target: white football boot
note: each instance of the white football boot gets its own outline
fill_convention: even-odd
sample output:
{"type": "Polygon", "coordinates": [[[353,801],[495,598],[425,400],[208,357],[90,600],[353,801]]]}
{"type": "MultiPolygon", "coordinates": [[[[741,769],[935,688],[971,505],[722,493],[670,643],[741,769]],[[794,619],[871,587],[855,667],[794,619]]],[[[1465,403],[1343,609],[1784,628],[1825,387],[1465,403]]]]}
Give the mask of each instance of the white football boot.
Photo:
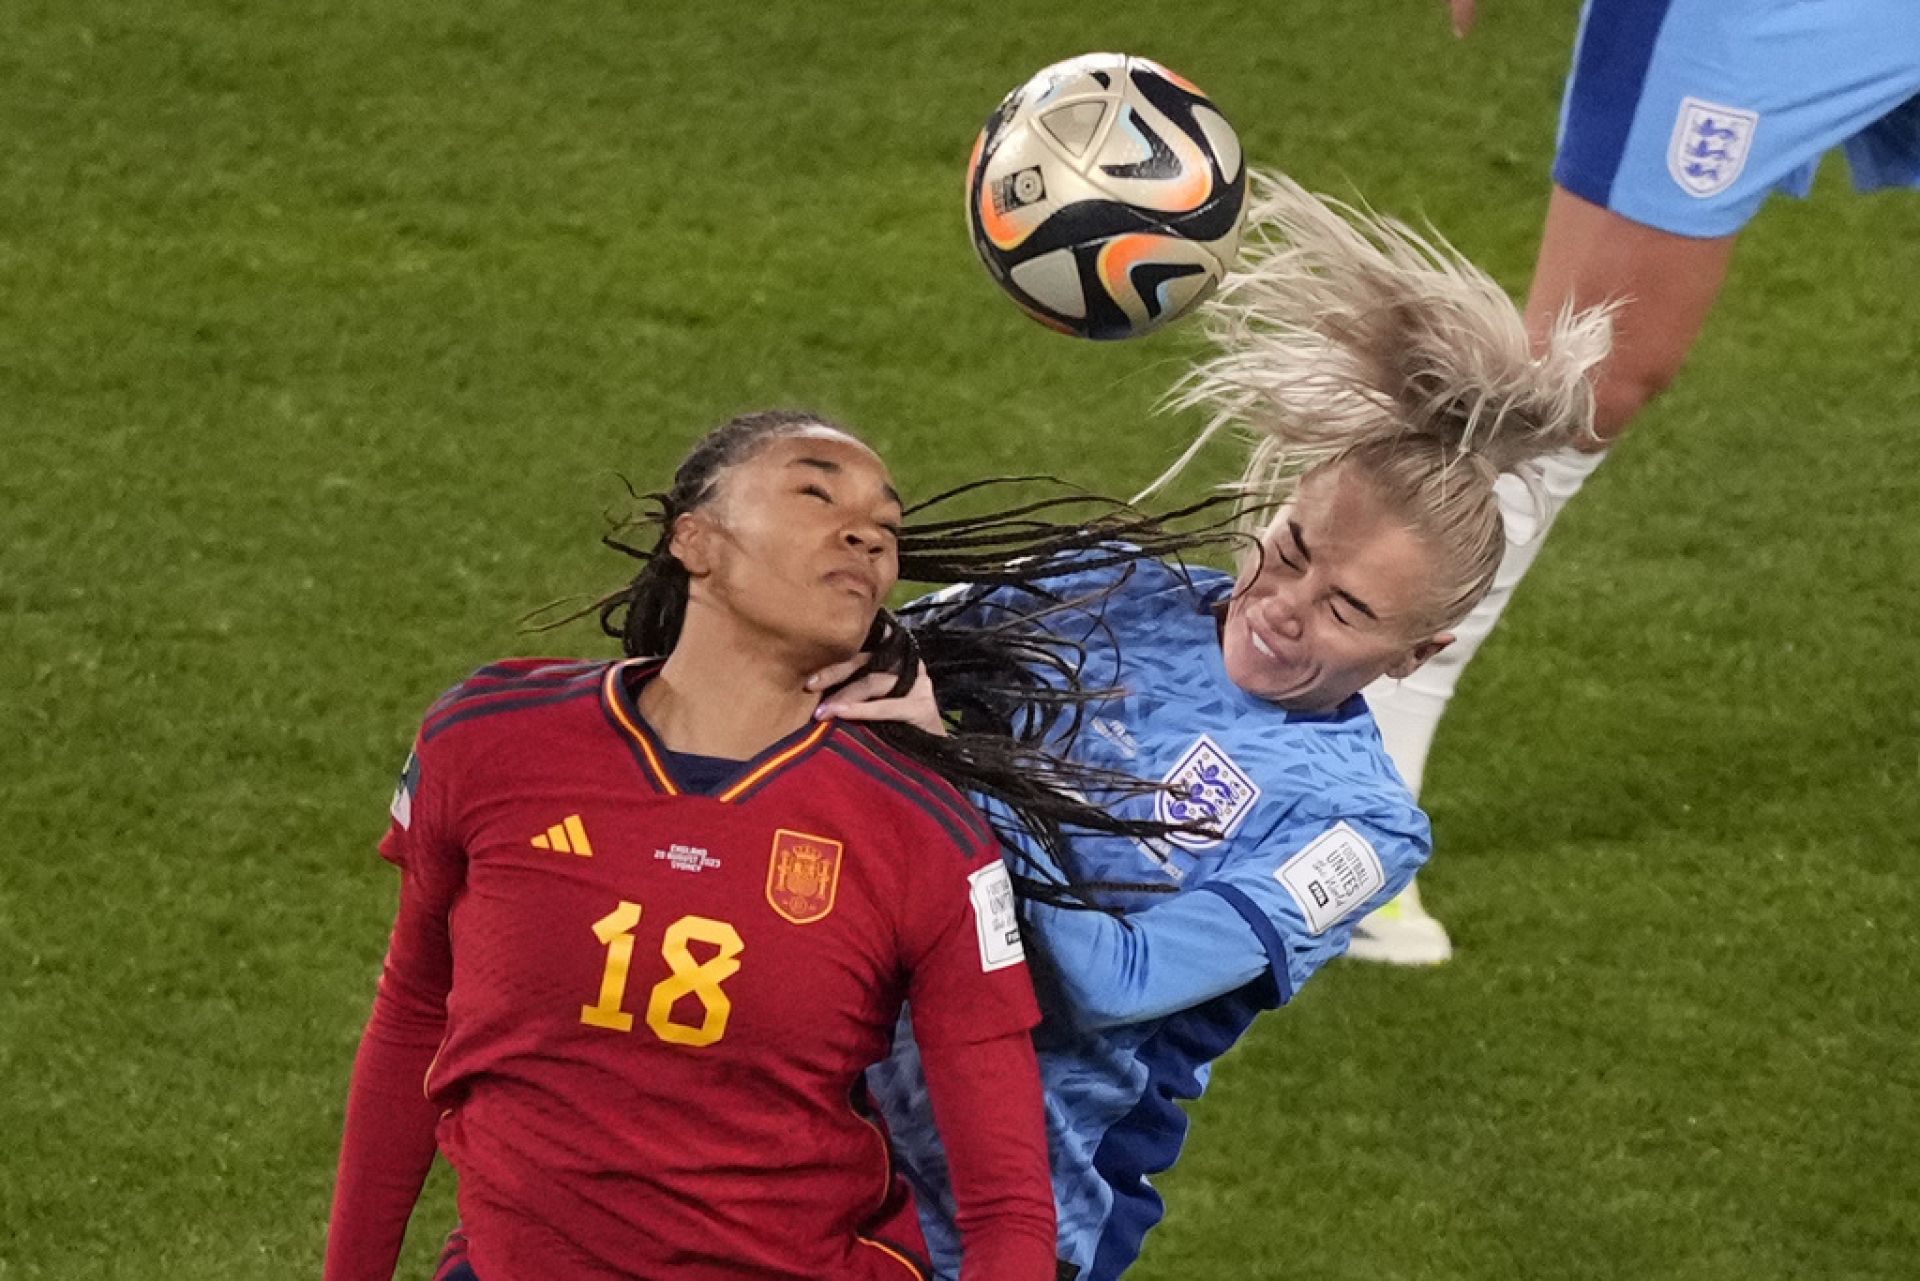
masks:
{"type": "Polygon", "coordinates": [[[1410,882],[1402,893],[1362,920],[1352,933],[1348,955],[1359,959],[1406,966],[1432,966],[1444,963],[1452,956],[1452,945],[1445,926],[1423,908],[1416,883],[1410,882]]]}

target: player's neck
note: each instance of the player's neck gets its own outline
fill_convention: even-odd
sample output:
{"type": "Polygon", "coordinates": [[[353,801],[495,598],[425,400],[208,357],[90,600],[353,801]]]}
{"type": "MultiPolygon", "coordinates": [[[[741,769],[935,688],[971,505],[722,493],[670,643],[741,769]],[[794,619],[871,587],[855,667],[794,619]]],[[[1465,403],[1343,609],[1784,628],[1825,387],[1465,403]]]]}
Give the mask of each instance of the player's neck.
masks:
{"type": "Polygon", "coordinates": [[[755,661],[736,647],[708,643],[684,635],[656,676],[640,690],[637,702],[641,714],[669,751],[740,760],[748,759],[809,723],[820,697],[804,688],[804,675],[785,662],[755,661]]]}

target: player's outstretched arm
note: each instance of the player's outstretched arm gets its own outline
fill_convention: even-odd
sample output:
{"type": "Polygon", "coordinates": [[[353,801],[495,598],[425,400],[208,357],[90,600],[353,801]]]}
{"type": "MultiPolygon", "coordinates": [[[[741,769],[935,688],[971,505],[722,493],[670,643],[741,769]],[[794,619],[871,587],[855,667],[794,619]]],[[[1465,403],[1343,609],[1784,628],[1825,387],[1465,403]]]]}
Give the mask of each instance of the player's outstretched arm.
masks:
{"type": "Polygon", "coordinates": [[[1237,909],[1215,893],[1187,893],[1118,919],[1103,912],[1057,908],[1035,902],[1025,905],[1025,926],[1040,942],[1081,1026],[1093,1028],[1130,1024],[1163,1017],[1233,991],[1273,971],[1275,963],[1266,946],[1237,909]]]}

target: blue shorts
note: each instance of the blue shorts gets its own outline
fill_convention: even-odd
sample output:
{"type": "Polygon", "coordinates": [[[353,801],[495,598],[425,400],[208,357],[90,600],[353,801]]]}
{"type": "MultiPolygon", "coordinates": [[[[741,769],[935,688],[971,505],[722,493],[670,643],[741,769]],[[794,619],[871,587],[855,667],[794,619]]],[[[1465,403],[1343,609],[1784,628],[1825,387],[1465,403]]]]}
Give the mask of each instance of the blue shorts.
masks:
{"type": "Polygon", "coordinates": [[[1739,231],[1774,189],[1806,196],[1823,153],[1844,145],[1856,188],[1920,187],[1920,0],[1586,0],[1563,107],[1554,179],[1562,188],[1637,222],[1685,236],[1716,237],[1739,231]]]}

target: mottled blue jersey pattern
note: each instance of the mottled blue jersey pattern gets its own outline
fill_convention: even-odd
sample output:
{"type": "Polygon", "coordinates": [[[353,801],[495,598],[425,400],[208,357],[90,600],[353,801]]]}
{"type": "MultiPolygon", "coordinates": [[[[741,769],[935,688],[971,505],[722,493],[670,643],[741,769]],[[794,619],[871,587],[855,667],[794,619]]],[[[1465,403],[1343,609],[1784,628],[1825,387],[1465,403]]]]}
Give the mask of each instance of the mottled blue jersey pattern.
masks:
{"type": "MultiPolygon", "coordinates": [[[[1044,626],[1087,646],[1083,685],[1125,691],[1097,708],[1072,745],[1075,758],[1144,778],[1179,782],[1179,797],[1131,797],[1117,806],[1128,815],[1203,823],[1227,835],[1159,844],[1083,834],[1073,842],[1073,878],[1142,886],[1096,896],[1126,913],[1131,931],[1104,914],[1032,908],[1027,917],[1029,953],[1046,1020],[1036,1034],[1044,1082],[1062,1261],[1078,1268],[1079,1281],[1108,1281],[1129,1267],[1163,1208],[1147,1179],[1173,1163],[1187,1129],[1180,1103],[1203,1093],[1212,1062],[1241,1036],[1258,1013],[1283,1003],[1322,965],[1345,950],[1353,924],[1404,887],[1430,851],[1429,826],[1386,755],[1371,715],[1357,696],[1331,715],[1291,714],[1236,687],[1223,668],[1215,611],[1233,585],[1225,575],[1144,562],[1125,570],[1095,569],[1045,584],[1058,596],[1090,603],[1046,618],[1044,626]],[[1104,945],[1126,944],[1128,963],[1109,967],[1104,945]],[[1165,1009],[1182,992],[1207,995],[1165,1009]]],[[[868,1074],[905,1172],[915,1186],[936,1267],[942,1277],[957,1277],[959,1256],[950,1190],[913,1046],[904,1028],[895,1053],[868,1074]]],[[[967,610],[969,620],[998,621],[1034,610],[1032,599],[1005,589],[980,596],[967,610]]]]}

